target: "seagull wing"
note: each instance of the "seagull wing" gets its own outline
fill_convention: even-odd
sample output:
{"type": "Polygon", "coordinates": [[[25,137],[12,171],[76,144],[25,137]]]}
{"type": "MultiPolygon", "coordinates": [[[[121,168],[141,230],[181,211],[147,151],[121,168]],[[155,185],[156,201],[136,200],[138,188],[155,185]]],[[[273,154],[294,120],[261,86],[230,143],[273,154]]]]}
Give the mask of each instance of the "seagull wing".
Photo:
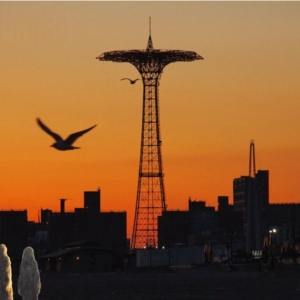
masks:
{"type": "Polygon", "coordinates": [[[121,81],[123,80],[127,80],[131,81],[131,79],[127,78],[122,78],[121,81]]]}
{"type": "Polygon", "coordinates": [[[53,137],[56,141],[62,141],[62,140],[61,136],[56,133],[53,132],[44,124],[42,122],[39,118],[37,118],[37,122],[38,124],[41,128],[43,130],[48,134],[53,137]]]}
{"type": "Polygon", "coordinates": [[[70,144],[68,145],[72,145],[75,141],[77,139],[84,134],[93,129],[96,125],[93,126],[85,130],[70,134],[65,141],[65,143],[70,144]]]}

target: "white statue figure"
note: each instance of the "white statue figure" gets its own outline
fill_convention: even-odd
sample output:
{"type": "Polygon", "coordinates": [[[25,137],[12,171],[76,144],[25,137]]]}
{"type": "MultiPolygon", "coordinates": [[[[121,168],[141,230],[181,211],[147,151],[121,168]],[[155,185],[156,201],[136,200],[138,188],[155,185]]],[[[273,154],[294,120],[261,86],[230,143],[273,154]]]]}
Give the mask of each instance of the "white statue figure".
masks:
{"type": "Polygon", "coordinates": [[[0,299],[3,300],[13,300],[13,294],[12,279],[11,262],[9,257],[7,254],[7,247],[3,244],[1,244],[0,247],[0,299]]]}
{"type": "Polygon", "coordinates": [[[23,300],[38,300],[38,296],[40,292],[41,286],[40,278],[40,274],[37,262],[36,262],[34,254],[34,250],[30,247],[26,247],[23,252],[22,261],[20,267],[18,282],[18,293],[22,296],[23,300]]]}

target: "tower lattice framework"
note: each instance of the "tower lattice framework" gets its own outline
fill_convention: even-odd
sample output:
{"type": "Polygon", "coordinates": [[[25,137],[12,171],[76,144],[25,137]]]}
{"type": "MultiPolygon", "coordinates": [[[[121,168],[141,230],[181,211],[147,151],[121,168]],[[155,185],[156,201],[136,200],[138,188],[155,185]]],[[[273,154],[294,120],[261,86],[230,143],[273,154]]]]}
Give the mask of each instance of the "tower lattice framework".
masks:
{"type": "Polygon", "coordinates": [[[100,61],[128,62],[135,66],[142,78],[143,86],[143,101],[141,142],[137,192],[135,214],[131,244],[131,248],[135,249],[149,247],[157,247],[158,243],[158,224],[157,219],[166,209],[166,201],[161,147],[162,143],[160,129],[159,106],[159,83],[164,67],[173,62],[180,61],[191,61],[203,59],[200,55],[192,51],[170,50],[154,50],[150,31],[146,50],[142,50],[114,51],[106,52],[97,57],[100,61]]]}

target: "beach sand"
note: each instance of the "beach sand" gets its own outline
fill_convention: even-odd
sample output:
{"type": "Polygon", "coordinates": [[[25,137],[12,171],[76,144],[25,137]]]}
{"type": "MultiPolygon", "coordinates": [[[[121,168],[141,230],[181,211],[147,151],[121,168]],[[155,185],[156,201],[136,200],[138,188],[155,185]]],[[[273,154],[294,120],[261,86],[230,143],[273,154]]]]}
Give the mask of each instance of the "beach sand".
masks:
{"type": "MultiPolygon", "coordinates": [[[[300,299],[300,269],[298,265],[280,267],[278,266],[273,270],[268,267],[262,268],[261,273],[255,265],[250,267],[240,266],[235,266],[233,271],[229,271],[228,267],[217,265],[205,265],[192,268],[179,268],[172,270],[168,268],[161,268],[126,270],[108,273],[82,274],[46,273],[41,275],[42,288],[39,296],[39,300],[101,300],[105,299],[109,300],[156,299],[160,300],[169,299],[200,299],[226,299],[231,300],[240,299],[244,300],[249,299],[253,299],[258,300],[262,299],[271,300],[300,299]]],[[[21,299],[16,290],[14,300],[21,299]]]]}

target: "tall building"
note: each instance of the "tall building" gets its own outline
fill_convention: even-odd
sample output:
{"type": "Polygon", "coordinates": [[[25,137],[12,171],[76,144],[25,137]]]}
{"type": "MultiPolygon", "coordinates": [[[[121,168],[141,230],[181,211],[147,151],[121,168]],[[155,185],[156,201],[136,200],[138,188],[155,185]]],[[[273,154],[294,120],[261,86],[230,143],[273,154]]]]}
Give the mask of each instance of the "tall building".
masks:
{"type": "Polygon", "coordinates": [[[241,239],[243,235],[244,231],[243,230],[243,212],[241,211],[234,211],[234,208],[232,204],[229,204],[228,200],[228,196],[219,196],[218,199],[218,210],[217,214],[218,220],[218,228],[224,230],[224,234],[227,236],[232,236],[236,239],[241,239]]]}
{"type": "Polygon", "coordinates": [[[170,245],[171,247],[177,244],[192,245],[203,245],[206,240],[211,238],[218,226],[218,216],[214,207],[206,206],[206,201],[188,199],[188,210],[165,211],[162,215],[158,217],[158,227],[159,247],[170,245]]]}
{"type": "Polygon", "coordinates": [[[232,216],[233,210],[233,205],[230,205],[228,196],[218,196],[218,211],[217,216],[218,222],[218,228],[222,228],[226,231],[229,231],[233,227],[229,221],[230,220],[230,216],[232,216]]]}
{"type": "Polygon", "coordinates": [[[268,215],[269,213],[269,171],[267,170],[258,170],[255,176],[256,187],[257,191],[258,215],[260,238],[260,247],[262,247],[262,244],[264,237],[268,235],[269,229],[268,215]]]}
{"type": "Polygon", "coordinates": [[[234,211],[243,211],[243,216],[244,232],[247,238],[247,252],[250,253],[254,250],[260,250],[262,249],[264,237],[268,234],[268,216],[269,194],[269,170],[258,170],[254,177],[246,176],[242,176],[233,180],[233,195],[234,211]]]}
{"type": "Polygon", "coordinates": [[[233,181],[233,207],[234,211],[238,211],[242,213],[243,219],[244,234],[246,235],[246,230],[247,218],[246,211],[248,194],[249,180],[249,176],[242,176],[239,178],[235,178],[233,181]]]}
{"type": "Polygon", "coordinates": [[[27,210],[21,211],[16,211],[10,210],[12,211],[0,211],[0,244],[5,244],[8,250],[8,255],[11,256],[18,255],[22,255],[23,250],[27,245],[27,210]]]}
{"type": "Polygon", "coordinates": [[[206,235],[210,235],[217,227],[217,214],[215,210],[215,207],[207,207],[205,201],[197,200],[193,200],[189,199],[188,205],[189,209],[190,219],[190,226],[191,234],[193,234],[197,236],[206,235]]]}
{"type": "Polygon", "coordinates": [[[95,211],[100,212],[101,210],[100,206],[101,196],[101,192],[100,188],[96,191],[85,191],[84,194],[84,209],[92,210],[95,211]]]}
{"type": "Polygon", "coordinates": [[[75,208],[75,212],[65,212],[65,208],[61,206],[61,212],[53,212],[48,209],[41,211],[42,221],[41,227],[47,231],[50,246],[52,250],[63,247],[66,244],[83,240],[91,240],[108,247],[114,248],[115,249],[126,250],[127,246],[127,236],[126,229],[127,216],[126,212],[100,212],[99,208],[100,200],[100,190],[93,192],[84,192],[84,208],[75,208]]]}
{"type": "Polygon", "coordinates": [[[158,248],[165,247],[171,247],[177,244],[181,244],[188,245],[188,239],[190,232],[190,216],[188,211],[183,211],[177,210],[171,211],[169,210],[162,213],[162,216],[158,217],[158,248]]]}
{"type": "Polygon", "coordinates": [[[279,204],[269,204],[269,211],[268,215],[269,223],[269,230],[273,229],[277,230],[272,233],[272,241],[276,244],[284,244],[282,243],[294,244],[299,241],[300,237],[300,203],[281,203],[279,204]]]}

